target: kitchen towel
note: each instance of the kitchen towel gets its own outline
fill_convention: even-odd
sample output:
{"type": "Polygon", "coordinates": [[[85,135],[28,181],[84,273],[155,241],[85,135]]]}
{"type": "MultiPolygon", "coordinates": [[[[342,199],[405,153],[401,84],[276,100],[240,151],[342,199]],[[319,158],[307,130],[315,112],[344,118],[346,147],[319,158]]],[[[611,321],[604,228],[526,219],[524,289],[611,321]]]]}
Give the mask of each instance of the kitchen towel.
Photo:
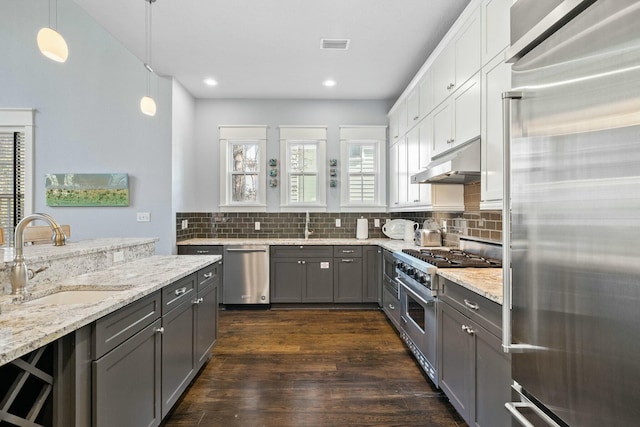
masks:
{"type": "Polygon", "coordinates": [[[359,218],[361,219],[357,219],[356,238],[357,239],[367,239],[368,237],[368,220],[364,218],[359,218]]]}

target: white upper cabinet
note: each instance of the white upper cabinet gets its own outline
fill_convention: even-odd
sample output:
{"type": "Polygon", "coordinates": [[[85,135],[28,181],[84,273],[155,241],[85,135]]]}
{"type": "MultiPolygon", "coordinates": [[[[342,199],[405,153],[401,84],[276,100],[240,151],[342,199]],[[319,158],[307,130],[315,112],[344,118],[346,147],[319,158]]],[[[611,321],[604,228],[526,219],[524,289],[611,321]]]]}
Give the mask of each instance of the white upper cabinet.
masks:
{"type": "Polygon", "coordinates": [[[408,128],[408,117],[407,102],[405,101],[400,104],[397,111],[398,117],[398,122],[399,136],[401,137],[407,132],[408,128]]]}
{"type": "Polygon", "coordinates": [[[503,126],[502,93],[511,89],[511,64],[504,63],[506,50],[482,68],[482,99],[481,136],[482,140],[481,149],[481,209],[501,209],[503,196],[503,146],[504,142],[503,133],[503,126]]]}
{"type": "Polygon", "coordinates": [[[433,111],[433,123],[432,156],[435,156],[458,145],[480,136],[481,106],[481,94],[480,73],[478,72],[464,84],[449,98],[433,111]]]}
{"type": "Polygon", "coordinates": [[[482,65],[481,58],[481,35],[482,31],[480,7],[477,7],[465,23],[461,30],[457,33],[454,40],[455,52],[455,86],[454,91],[480,70],[482,65]]]}
{"type": "Polygon", "coordinates": [[[399,165],[398,152],[399,146],[398,142],[391,144],[389,150],[388,164],[389,176],[389,186],[388,190],[389,196],[389,208],[392,209],[398,208],[400,204],[399,197],[399,178],[398,173],[399,165]]]}
{"type": "Polygon", "coordinates": [[[432,73],[431,69],[428,69],[423,76],[420,82],[419,87],[419,104],[421,116],[423,117],[430,113],[435,106],[433,96],[433,84],[432,73]]]}
{"type": "Polygon", "coordinates": [[[485,0],[482,4],[482,63],[485,64],[509,46],[510,42],[510,8],[513,0],[485,0]]]}
{"type": "Polygon", "coordinates": [[[420,104],[420,90],[419,86],[413,89],[409,94],[407,98],[407,111],[408,129],[411,129],[414,125],[418,123],[421,117],[420,104]]]}
{"type": "Polygon", "coordinates": [[[482,38],[481,11],[479,5],[469,16],[461,27],[435,60],[432,67],[433,71],[433,91],[434,105],[438,105],[456,90],[481,68],[481,42],[482,38]]]}

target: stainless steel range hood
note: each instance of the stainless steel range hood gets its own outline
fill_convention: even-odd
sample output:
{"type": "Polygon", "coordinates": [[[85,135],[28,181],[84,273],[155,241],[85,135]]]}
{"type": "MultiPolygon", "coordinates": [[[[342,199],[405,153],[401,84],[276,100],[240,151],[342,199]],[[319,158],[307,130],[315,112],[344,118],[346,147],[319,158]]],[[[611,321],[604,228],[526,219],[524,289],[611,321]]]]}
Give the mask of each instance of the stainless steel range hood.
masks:
{"type": "Polygon", "coordinates": [[[422,171],[411,177],[411,183],[440,183],[461,184],[480,181],[480,139],[476,138],[452,149],[444,152],[433,158],[424,171],[422,171]]]}

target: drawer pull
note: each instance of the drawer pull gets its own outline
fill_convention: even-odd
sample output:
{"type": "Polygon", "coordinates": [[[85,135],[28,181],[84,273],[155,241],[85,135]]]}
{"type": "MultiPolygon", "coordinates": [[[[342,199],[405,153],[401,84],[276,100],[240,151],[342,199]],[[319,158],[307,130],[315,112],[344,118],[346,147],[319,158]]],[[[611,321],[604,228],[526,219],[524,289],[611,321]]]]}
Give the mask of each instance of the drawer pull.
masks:
{"type": "Polygon", "coordinates": [[[472,301],[465,299],[464,298],[464,303],[467,308],[478,311],[480,307],[480,305],[472,301]]]}
{"type": "Polygon", "coordinates": [[[213,277],[213,272],[208,272],[210,273],[205,273],[204,276],[204,278],[208,279],[212,277],[213,277]]]}
{"type": "Polygon", "coordinates": [[[183,288],[176,289],[174,292],[176,296],[179,296],[185,294],[187,292],[187,288],[185,287],[181,287],[183,288]]]}
{"type": "Polygon", "coordinates": [[[352,263],[355,261],[352,259],[342,259],[341,261],[344,263],[352,263]]]}
{"type": "Polygon", "coordinates": [[[164,327],[158,327],[160,328],[156,328],[155,331],[156,333],[163,334],[164,332],[164,327]]]}
{"type": "Polygon", "coordinates": [[[354,250],[343,250],[340,252],[345,253],[353,253],[356,251],[354,250]]]}
{"type": "Polygon", "coordinates": [[[207,254],[210,252],[207,250],[197,250],[196,253],[201,254],[207,254]]]}

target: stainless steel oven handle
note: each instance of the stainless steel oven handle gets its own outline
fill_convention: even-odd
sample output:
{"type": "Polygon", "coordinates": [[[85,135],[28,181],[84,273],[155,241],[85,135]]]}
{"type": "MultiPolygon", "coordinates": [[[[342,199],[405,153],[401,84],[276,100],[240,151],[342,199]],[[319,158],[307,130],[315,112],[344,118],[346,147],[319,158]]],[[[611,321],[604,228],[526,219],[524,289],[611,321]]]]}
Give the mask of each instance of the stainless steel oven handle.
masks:
{"type": "Polygon", "coordinates": [[[397,277],[396,278],[396,282],[401,286],[409,293],[410,293],[412,297],[416,299],[422,304],[426,306],[434,303],[436,301],[434,300],[426,300],[421,296],[411,289],[411,287],[403,282],[397,277]]]}

